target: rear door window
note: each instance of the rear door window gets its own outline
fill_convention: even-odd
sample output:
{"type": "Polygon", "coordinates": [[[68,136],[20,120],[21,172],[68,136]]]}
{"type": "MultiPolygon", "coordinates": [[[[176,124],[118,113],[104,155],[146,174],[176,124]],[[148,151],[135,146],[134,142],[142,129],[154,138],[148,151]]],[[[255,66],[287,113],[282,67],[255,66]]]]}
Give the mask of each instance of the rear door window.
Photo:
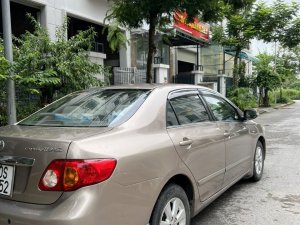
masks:
{"type": "MultiPolygon", "coordinates": [[[[192,91],[194,92],[188,92],[173,96],[170,97],[170,104],[172,107],[180,125],[190,124],[202,122],[209,121],[209,117],[205,107],[198,94],[199,93],[192,91]]],[[[168,116],[167,121],[171,121],[171,117],[170,119],[168,116]]],[[[169,116],[171,115],[169,112],[169,116]]]]}
{"type": "Polygon", "coordinates": [[[177,118],[173,109],[169,101],[167,103],[167,116],[166,114],[167,120],[167,124],[168,128],[170,126],[174,126],[179,125],[177,118]]]}

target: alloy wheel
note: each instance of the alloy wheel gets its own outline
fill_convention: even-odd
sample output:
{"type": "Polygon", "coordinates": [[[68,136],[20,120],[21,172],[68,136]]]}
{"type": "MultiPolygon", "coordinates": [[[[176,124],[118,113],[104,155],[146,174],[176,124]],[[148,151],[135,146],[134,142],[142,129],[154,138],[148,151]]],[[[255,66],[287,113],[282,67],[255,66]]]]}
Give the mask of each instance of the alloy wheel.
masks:
{"type": "Polygon", "coordinates": [[[162,213],[160,221],[160,225],[186,225],[186,210],[184,205],[180,198],[172,198],[166,205],[162,213]]]}
{"type": "Polygon", "coordinates": [[[259,146],[258,145],[256,150],[255,157],[255,168],[256,174],[260,175],[262,173],[263,165],[263,155],[262,148],[259,146]]]}

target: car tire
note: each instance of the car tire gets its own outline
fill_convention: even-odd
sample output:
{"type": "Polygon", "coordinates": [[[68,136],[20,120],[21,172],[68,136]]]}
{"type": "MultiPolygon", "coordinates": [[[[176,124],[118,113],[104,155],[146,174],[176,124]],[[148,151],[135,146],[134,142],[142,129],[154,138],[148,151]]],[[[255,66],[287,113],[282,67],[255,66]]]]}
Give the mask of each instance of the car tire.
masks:
{"type": "Polygon", "coordinates": [[[262,178],[264,167],[265,151],[263,145],[259,140],[256,146],[253,162],[253,175],[251,179],[255,182],[259,181],[262,178]]]}
{"type": "Polygon", "coordinates": [[[150,225],[159,225],[163,223],[173,225],[190,225],[190,207],[188,198],[183,188],[179,186],[174,184],[170,184],[164,188],[157,201],[151,216],[150,225]]]}

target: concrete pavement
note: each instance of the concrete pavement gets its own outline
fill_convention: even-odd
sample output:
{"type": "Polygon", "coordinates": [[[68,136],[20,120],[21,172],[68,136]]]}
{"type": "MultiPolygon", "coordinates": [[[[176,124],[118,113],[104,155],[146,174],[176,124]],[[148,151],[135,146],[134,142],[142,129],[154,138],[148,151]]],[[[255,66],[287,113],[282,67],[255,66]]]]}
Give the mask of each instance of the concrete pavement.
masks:
{"type": "Polygon", "coordinates": [[[264,175],[261,181],[257,183],[253,183],[245,180],[241,181],[227,191],[219,198],[193,219],[191,225],[300,225],[300,101],[295,101],[295,104],[282,107],[278,109],[270,109],[262,115],[257,118],[257,121],[263,124],[266,128],[267,146],[267,151],[264,175]]]}

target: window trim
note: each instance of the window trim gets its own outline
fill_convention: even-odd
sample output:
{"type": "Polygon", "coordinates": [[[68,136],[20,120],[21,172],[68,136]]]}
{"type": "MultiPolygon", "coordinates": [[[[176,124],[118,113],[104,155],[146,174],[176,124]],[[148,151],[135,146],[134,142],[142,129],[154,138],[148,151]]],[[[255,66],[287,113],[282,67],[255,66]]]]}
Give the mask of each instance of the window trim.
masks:
{"type": "Polygon", "coordinates": [[[166,127],[169,128],[173,128],[190,126],[194,126],[200,123],[212,122],[214,119],[212,116],[210,111],[206,103],[203,99],[198,89],[197,88],[193,89],[195,88],[191,89],[179,89],[169,92],[167,99],[166,106],[166,110],[167,108],[168,101],[176,117],[178,124],[179,125],[169,126],[167,124],[167,109],[166,112],[166,127]],[[190,94],[194,94],[198,96],[200,101],[202,104],[207,113],[208,117],[208,120],[206,121],[194,123],[182,124],[180,122],[177,115],[171,102],[171,99],[176,98],[182,96],[188,95],[190,94]],[[171,96],[174,95],[175,93],[175,96],[171,96]],[[177,94],[179,95],[176,95],[177,94]]]}
{"type": "Polygon", "coordinates": [[[171,128],[180,126],[180,123],[176,113],[175,112],[175,111],[170,101],[170,99],[167,99],[166,105],[166,126],[167,128],[171,128]],[[174,114],[177,121],[177,125],[173,125],[169,126],[167,123],[168,119],[167,118],[168,117],[167,112],[168,114],[167,108],[168,106],[167,105],[169,104],[174,114]]]}
{"type": "Polygon", "coordinates": [[[228,121],[218,120],[214,114],[209,106],[209,105],[206,99],[205,100],[205,95],[208,96],[212,96],[216,98],[218,98],[224,101],[235,111],[239,118],[239,119],[235,121],[230,121],[233,122],[243,122],[244,120],[244,116],[243,118],[242,113],[240,109],[227,99],[222,96],[218,93],[216,93],[213,91],[208,90],[204,90],[198,89],[200,93],[201,97],[202,97],[206,104],[209,109],[209,111],[213,117],[214,119],[214,121],[223,122],[230,122],[228,121]],[[206,92],[208,93],[205,93],[206,92]]]}

